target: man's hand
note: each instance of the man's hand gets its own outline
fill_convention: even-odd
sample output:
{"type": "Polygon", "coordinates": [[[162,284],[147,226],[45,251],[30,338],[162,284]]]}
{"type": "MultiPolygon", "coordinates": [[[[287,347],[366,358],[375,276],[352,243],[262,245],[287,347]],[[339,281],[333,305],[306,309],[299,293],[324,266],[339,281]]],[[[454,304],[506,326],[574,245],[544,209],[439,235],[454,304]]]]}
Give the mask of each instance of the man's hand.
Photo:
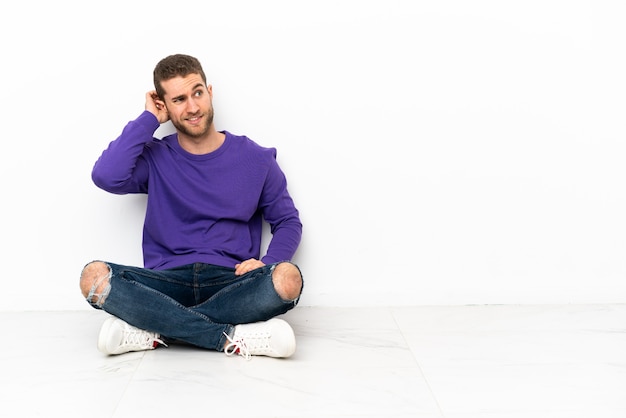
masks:
{"type": "Polygon", "coordinates": [[[235,265],[235,274],[237,275],[241,275],[260,267],[264,266],[265,265],[262,261],[252,258],[235,265]]]}
{"type": "Polygon", "coordinates": [[[164,102],[159,98],[155,90],[153,90],[146,93],[146,100],[145,109],[155,115],[161,124],[167,122],[169,119],[169,115],[166,107],[164,102]]]}

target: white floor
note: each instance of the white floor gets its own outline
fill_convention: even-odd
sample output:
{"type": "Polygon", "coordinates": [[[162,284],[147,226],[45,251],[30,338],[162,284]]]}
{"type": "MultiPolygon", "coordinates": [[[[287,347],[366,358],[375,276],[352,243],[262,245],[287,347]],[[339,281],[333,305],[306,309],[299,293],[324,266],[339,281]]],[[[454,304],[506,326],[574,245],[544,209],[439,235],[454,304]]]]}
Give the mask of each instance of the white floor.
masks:
{"type": "Polygon", "coordinates": [[[295,356],[286,360],[258,357],[250,360],[184,346],[106,357],[96,350],[96,338],[105,313],[93,310],[66,312],[0,312],[0,327],[3,331],[0,386],[0,405],[6,417],[225,417],[340,417],[551,418],[569,417],[592,418],[626,417],[626,305],[510,306],[484,306],[368,308],[331,308],[299,307],[284,316],[293,326],[299,342],[295,356]]]}

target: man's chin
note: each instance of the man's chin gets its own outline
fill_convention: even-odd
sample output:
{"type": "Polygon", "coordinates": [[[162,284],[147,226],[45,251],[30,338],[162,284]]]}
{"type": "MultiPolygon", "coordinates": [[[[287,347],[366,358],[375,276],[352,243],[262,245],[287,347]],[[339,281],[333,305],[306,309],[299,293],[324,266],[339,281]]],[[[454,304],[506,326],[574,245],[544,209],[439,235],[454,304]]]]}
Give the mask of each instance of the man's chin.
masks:
{"type": "Polygon", "coordinates": [[[194,138],[199,138],[205,136],[209,132],[209,128],[207,126],[193,125],[186,124],[182,126],[175,126],[176,129],[185,135],[194,138]]]}

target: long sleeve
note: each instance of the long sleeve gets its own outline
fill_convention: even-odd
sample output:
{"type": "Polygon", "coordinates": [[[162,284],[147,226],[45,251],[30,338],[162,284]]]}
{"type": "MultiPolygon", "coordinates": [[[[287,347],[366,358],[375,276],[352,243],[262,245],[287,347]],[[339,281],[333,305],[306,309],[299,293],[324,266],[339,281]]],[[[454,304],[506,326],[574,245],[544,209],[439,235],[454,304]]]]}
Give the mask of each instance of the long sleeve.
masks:
{"type": "Polygon", "coordinates": [[[160,125],[156,117],[145,110],[139,117],[126,125],[121,134],[116,140],[112,141],[96,162],[92,171],[92,180],[99,188],[115,194],[138,193],[147,193],[147,169],[141,159],[146,145],[154,140],[153,134],[160,125]]]}
{"type": "Polygon", "coordinates": [[[288,192],[286,178],[275,161],[270,167],[262,199],[261,206],[265,220],[270,224],[272,236],[267,249],[267,253],[263,256],[262,261],[267,264],[289,260],[293,257],[301,241],[302,227],[298,212],[291,197],[288,192]]]}

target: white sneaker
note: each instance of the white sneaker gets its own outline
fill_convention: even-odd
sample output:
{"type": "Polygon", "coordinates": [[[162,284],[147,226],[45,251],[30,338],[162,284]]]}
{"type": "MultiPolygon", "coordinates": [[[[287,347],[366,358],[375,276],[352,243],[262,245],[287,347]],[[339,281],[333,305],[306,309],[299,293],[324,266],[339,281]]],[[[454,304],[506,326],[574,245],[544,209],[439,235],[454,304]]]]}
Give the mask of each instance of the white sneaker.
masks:
{"type": "Polygon", "coordinates": [[[110,317],[103,324],[99,335],[98,344],[98,349],[102,352],[109,355],[113,355],[125,353],[132,351],[137,351],[150,350],[156,348],[158,344],[166,345],[160,338],[159,334],[142,330],[132,326],[120,319],[115,317],[110,317]]]}
{"type": "Polygon", "coordinates": [[[295,352],[296,346],[296,342],[294,332],[287,322],[281,319],[273,318],[267,321],[247,324],[236,325],[234,329],[234,334],[232,338],[225,334],[229,342],[223,351],[229,356],[234,354],[238,354],[248,359],[253,355],[262,355],[272,357],[283,358],[291,356],[295,352]]]}

